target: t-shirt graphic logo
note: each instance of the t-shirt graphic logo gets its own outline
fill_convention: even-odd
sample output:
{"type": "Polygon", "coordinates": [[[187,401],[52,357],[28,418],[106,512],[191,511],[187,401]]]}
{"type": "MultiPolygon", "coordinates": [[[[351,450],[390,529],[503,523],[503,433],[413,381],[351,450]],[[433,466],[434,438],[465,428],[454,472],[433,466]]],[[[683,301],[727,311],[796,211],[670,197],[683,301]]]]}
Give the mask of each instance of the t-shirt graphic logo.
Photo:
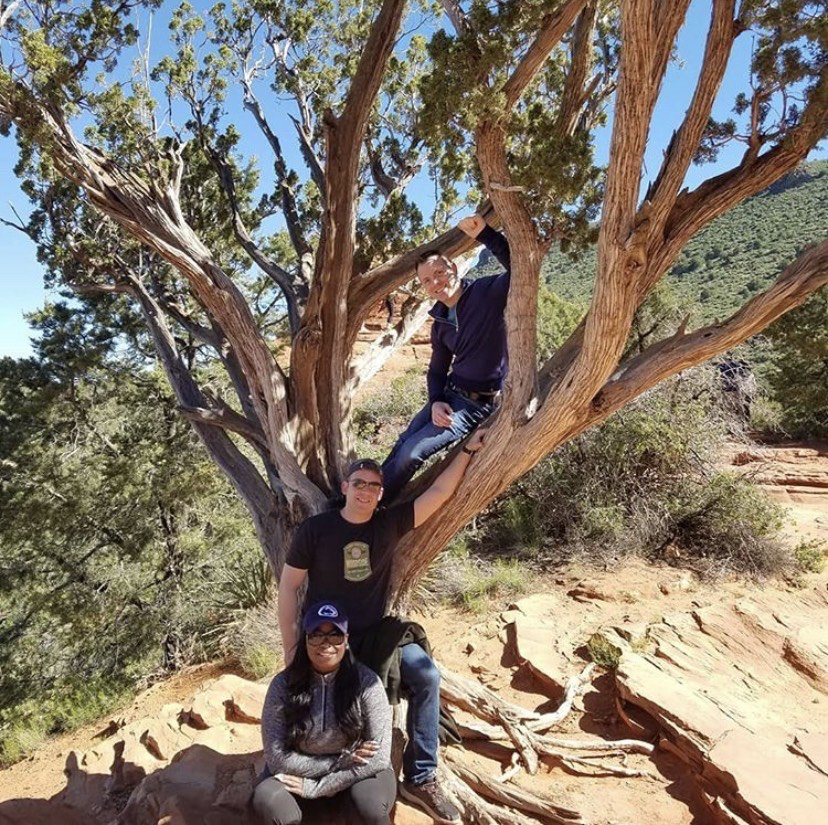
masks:
{"type": "Polygon", "coordinates": [[[354,582],[360,582],[365,580],[370,577],[372,573],[370,559],[370,548],[368,544],[356,541],[346,544],[343,550],[344,556],[344,577],[347,581],[354,582]]]}

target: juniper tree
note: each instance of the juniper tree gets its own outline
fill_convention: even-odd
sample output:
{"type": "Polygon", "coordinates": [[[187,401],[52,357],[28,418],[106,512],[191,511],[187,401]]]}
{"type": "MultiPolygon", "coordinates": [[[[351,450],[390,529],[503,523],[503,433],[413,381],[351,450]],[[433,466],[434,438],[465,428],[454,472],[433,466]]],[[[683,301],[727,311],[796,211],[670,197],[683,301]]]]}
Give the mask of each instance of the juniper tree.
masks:
{"type": "Polygon", "coordinates": [[[20,147],[19,173],[36,207],[31,220],[18,226],[34,238],[53,278],[76,291],[101,324],[143,323],[183,412],[246,504],[272,566],[278,571],[296,523],[322,507],[351,456],[353,395],[423,319],[423,302],[410,288],[414,262],[425,249],[461,256],[471,242],[449,224],[456,209],[469,201],[501,223],[511,242],[513,275],[506,313],[511,371],[487,447],[473,463],[451,505],[404,541],[396,567],[393,597],[402,597],[458,529],[553,449],[604,419],[659,381],[732,347],[801,302],[826,281],[826,242],[806,252],[767,289],[722,323],[679,333],[636,350],[627,347],[636,313],[690,239],[716,217],[794,169],[824,134],[826,118],[826,44],[819,4],[802,0],[714,0],[696,88],[656,171],[643,186],[642,163],[654,112],[690,0],[466,2],[285,2],[219,3],[203,14],[185,2],[170,16],[171,51],[153,66],[139,28],[161,0],[128,0],[112,6],[96,2],[3,2],[0,119],[20,147]],[[543,363],[536,362],[536,322],[540,265],[552,243],[574,253],[596,239],[598,252],[595,288],[589,309],[572,336],[543,363]],[[734,43],[752,37],[753,58],[730,120],[717,123],[711,115],[734,43]],[[403,294],[402,311],[366,350],[356,340],[372,308],[396,290],[403,294]],[[694,188],[683,188],[690,164],[712,158],[725,144],[743,143],[740,161],[694,188]],[[608,166],[600,170],[594,160],[594,136],[610,106],[614,115],[608,166]],[[262,170],[241,155],[244,130],[256,130],[270,155],[262,170]],[[223,369],[231,396],[209,391],[197,368],[223,369]],[[435,201],[428,210],[409,193],[413,181],[430,180],[435,201]],[[130,71],[116,65],[128,55],[138,55],[130,71]]]}

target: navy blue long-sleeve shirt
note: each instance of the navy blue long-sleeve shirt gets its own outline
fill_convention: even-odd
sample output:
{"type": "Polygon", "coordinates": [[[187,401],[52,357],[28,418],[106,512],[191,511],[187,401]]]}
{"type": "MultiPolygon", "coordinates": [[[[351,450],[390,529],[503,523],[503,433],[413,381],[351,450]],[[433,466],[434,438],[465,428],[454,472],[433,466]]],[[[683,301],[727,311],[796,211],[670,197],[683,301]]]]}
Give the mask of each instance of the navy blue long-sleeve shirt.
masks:
{"type": "Polygon", "coordinates": [[[434,319],[431,332],[432,353],[427,378],[429,402],[445,400],[444,391],[448,379],[462,389],[475,392],[495,392],[501,389],[508,367],[507,337],[504,314],[510,281],[510,254],[508,242],[502,234],[487,225],[478,236],[478,240],[485,245],[505,268],[505,272],[473,280],[462,279],[461,294],[456,306],[456,325],[449,316],[449,307],[438,301],[429,313],[434,319]]]}

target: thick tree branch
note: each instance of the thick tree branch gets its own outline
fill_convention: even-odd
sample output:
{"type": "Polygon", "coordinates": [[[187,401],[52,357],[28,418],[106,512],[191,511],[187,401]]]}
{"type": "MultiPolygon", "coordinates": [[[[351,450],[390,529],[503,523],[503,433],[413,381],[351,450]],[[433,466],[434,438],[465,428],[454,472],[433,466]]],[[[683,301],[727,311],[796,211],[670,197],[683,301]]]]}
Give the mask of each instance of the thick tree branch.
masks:
{"type": "Polygon", "coordinates": [[[326,207],[316,262],[316,272],[299,334],[295,337],[291,357],[291,369],[300,416],[309,424],[302,437],[317,436],[314,449],[306,453],[312,460],[307,469],[320,485],[329,486],[339,475],[339,464],[350,450],[348,423],[352,398],[345,392],[351,351],[361,322],[348,314],[348,292],[354,266],[357,192],[361,152],[370,114],[378,93],[403,15],[406,0],[384,0],[370,32],[340,116],[327,113],[326,207]]]}
{"type": "Polygon", "coordinates": [[[622,6],[622,31],[624,39],[607,177],[607,188],[598,243],[598,269],[592,302],[584,324],[581,347],[562,378],[552,390],[538,415],[543,425],[558,430],[562,425],[560,410],[566,410],[566,418],[575,418],[617,366],[627,340],[635,310],[639,304],[637,286],[646,274],[646,250],[650,229],[647,209],[637,212],[640,172],[652,115],[675,38],[690,0],[662,5],[654,0],[631,0],[622,6]]]}
{"type": "Polygon", "coordinates": [[[505,314],[510,367],[506,381],[502,414],[509,415],[518,424],[531,414],[531,407],[537,391],[536,359],[538,289],[541,263],[546,249],[538,235],[530,214],[520,194],[512,189],[506,149],[506,134],[500,122],[483,121],[476,132],[477,158],[489,196],[509,238],[511,269],[510,287],[505,314]]]}
{"type": "Polygon", "coordinates": [[[180,406],[179,408],[183,415],[190,420],[200,422],[204,424],[218,427],[241,435],[250,442],[260,448],[266,446],[264,435],[260,428],[246,418],[225,405],[219,408],[213,407],[190,407],[180,406]]]}
{"type": "Polygon", "coordinates": [[[507,109],[512,109],[539,71],[552,51],[560,42],[586,4],[587,0],[567,0],[559,11],[545,17],[536,38],[503,87],[507,109]]]}
{"type": "Polygon", "coordinates": [[[349,314],[353,317],[362,318],[368,310],[389,293],[411,280],[414,276],[414,271],[417,260],[426,252],[432,252],[454,258],[470,251],[478,244],[457,228],[452,228],[436,238],[410,250],[354,278],[351,284],[349,298],[349,314]]]}
{"type": "Polygon", "coordinates": [[[593,401],[592,406],[604,418],[650,387],[682,370],[700,363],[732,347],[760,331],[786,312],[800,305],[816,290],[828,284],[828,239],[806,252],[786,268],[774,284],[766,291],[756,296],[737,312],[724,322],[707,326],[689,334],[681,332],[648,348],[642,353],[621,366],[619,374],[604,387],[593,401]]]}
{"type": "Polygon", "coordinates": [[[238,357],[250,386],[253,404],[267,436],[269,454],[278,468],[288,498],[306,512],[316,510],[324,500],[321,492],[302,472],[293,452],[293,429],[288,418],[286,385],[278,365],[262,337],[244,297],[184,219],[174,188],[148,173],[148,180],[122,169],[97,149],[80,144],[60,112],[36,99],[21,83],[0,82],[0,111],[6,111],[24,132],[38,126],[31,136],[48,154],[61,174],[83,189],[93,206],[177,269],[189,282],[196,298],[208,314],[219,322],[238,357]]]}
{"type": "MultiPolygon", "coordinates": [[[[336,123],[342,159],[358,160],[369,117],[382,82],[388,59],[391,55],[407,0],[384,0],[373,26],[346,98],[342,113],[336,123]]],[[[349,175],[355,184],[357,174],[349,175]]]]}

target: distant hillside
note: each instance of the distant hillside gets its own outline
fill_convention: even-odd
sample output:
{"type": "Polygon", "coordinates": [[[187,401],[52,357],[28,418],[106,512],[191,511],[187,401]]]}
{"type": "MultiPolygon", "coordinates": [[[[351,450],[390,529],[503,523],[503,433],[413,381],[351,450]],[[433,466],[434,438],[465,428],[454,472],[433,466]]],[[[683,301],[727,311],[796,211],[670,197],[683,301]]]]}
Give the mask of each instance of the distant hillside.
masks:
{"type": "MultiPolygon", "coordinates": [[[[828,235],[828,161],[818,161],[806,165],[781,180],[764,192],[746,201],[715,221],[688,244],[667,278],[679,298],[700,309],[694,323],[711,321],[725,317],[767,286],[803,247],[828,235]]],[[[595,271],[595,250],[589,251],[576,263],[556,250],[549,254],[543,266],[544,277],[554,291],[567,300],[584,304],[590,299],[595,271]]]]}

